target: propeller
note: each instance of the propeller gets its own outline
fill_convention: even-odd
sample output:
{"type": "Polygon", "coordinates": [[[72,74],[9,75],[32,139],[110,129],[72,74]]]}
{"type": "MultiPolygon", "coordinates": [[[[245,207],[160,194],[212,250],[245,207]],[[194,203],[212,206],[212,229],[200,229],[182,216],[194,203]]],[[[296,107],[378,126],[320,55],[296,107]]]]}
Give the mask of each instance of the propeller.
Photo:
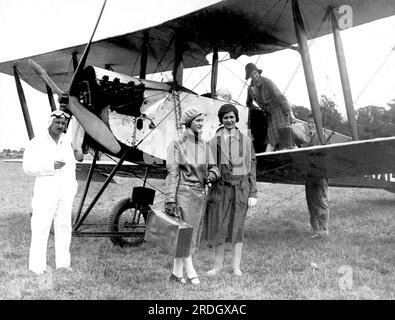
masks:
{"type": "MultiPolygon", "coordinates": [[[[116,154],[120,152],[121,148],[118,142],[110,130],[101,119],[84,107],[81,104],[76,96],[75,87],[79,77],[83,69],[89,52],[93,37],[104,9],[107,0],[105,0],[102,7],[99,17],[97,21],[92,35],[85,49],[82,57],[74,74],[68,90],[69,100],[68,108],[88,134],[100,144],[110,151],[116,154]]],[[[63,97],[68,94],[61,90],[53,81],[41,66],[31,59],[29,59],[28,62],[30,66],[41,79],[57,94],[59,98],[63,97]]]]}
{"type": "MultiPolygon", "coordinates": [[[[119,144],[108,127],[104,123],[101,119],[84,107],[81,104],[76,96],[70,96],[68,108],[88,134],[104,147],[115,154],[119,152],[121,149],[119,144]]],[[[28,63],[33,69],[40,78],[60,97],[66,94],[60,89],[52,80],[43,68],[35,62],[33,60],[29,59],[28,63]]]]}

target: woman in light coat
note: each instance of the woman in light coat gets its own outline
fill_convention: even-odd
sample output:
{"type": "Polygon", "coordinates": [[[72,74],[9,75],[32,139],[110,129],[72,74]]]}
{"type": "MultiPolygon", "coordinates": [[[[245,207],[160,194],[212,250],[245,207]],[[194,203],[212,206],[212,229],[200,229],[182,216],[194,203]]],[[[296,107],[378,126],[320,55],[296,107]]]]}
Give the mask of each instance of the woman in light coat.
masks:
{"type": "MultiPolygon", "coordinates": [[[[165,210],[167,214],[174,215],[176,210],[182,214],[182,219],[193,227],[193,232],[191,244],[192,252],[195,248],[201,227],[205,200],[205,185],[214,181],[219,177],[219,172],[210,149],[207,142],[201,138],[204,116],[200,111],[193,107],[188,107],[182,114],[181,122],[185,125],[185,129],[180,137],[169,145],[166,162],[168,173],[166,180],[166,191],[165,210]]],[[[192,262],[192,255],[185,258],[175,258],[173,269],[170,280],[183,283],[199,284],[200,282],[192,262]],[[186,281],[183,275],[184,267],[187,275],[186,281]]]]}

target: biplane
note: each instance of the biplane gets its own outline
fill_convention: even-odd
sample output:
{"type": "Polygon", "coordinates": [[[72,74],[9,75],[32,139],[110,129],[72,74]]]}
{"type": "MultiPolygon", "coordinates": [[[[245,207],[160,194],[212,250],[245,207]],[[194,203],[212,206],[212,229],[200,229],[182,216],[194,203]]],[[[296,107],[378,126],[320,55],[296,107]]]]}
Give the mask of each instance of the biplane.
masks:
{"type": "MultiPolygon", "coordinates": [[[[73,234],[77,236],[109,236],[114,243],[121,245],[134,243],[130,238],[141,239],[142,229],[149,206],[154,201],[155,191],[145,187],[147,178],[163,179],[166,175],[166,148],[182,129],[179,116],[185,107],[193,105],[206,114],[204,138],[208,139],[214,135],[218,125],[217,111],[225,102],[217,93],[219,54],[225,52],[228,59],[237,59],[243,55],[249,56],[270,53],[285,49],[295,50],[301,56],[311,108],[321,145],[264,153],[266,134],[259,113],[233,100],[241,115],[238,127],[253,136],[257,158],[257,182],[304,184],[308,179],[328,178],[331,186],[382,188],[395,191],[394,183],[388,179],[377,179],[377,175],[391,175],[395,168],[395,137],[359,141],[351,93],[340,33],[342,29],[366,23],[395,14],[395,5],[387,0],[224,0],[154,26],[93,42],[94,31],[88,43],[37,55],[0,63],[0,72],[14,76],[29,137],[34,135],[20,79],[39,91],[48,95],[51,109],[57,108],[52,94],[58,95],[60,104],[65,106],[74,116],[75,121],[73,137],[75,144],[94,151],[78,211],[74,223],[73,234]],[[321,115],[307,41],[333,32],[351,137],[323,128],[321,115]],[[81,232],[84,221],[115,175],[144,177],[143,187],[135,187],[130,198],[122,199],[111,211],[107,231],[81,232]],[[211,65],[211,82],[209,94],[200,95],[183,85],[183,69],[211,65]],[[86,210],[82,212],[89,186],[98,174],[104,177],[103,185],[86,210]],[[146,76],[159,72],[172,72],[172,80],[168,82],[149,81],[146,76]],[[98,159],[101,153],[117,159],[117,163],[106,163],[98,159]],[[134,211],[132,215],[125,216],[128,210],[134,211]],[[331,24],[323,24],[329,19],[331,24]],[[307,32],[306,24],[312,32],[307,32]],[[211,61],[206,58],[210,53],[211,61]]],[[[308,124],[300,120],[299,126],[308,133],[308,124]]],[[[77,164],[78,170],[86,170],[88,162],[77,164]]],[[[95,30],[105,6],[104,2],[95,30]]]]}

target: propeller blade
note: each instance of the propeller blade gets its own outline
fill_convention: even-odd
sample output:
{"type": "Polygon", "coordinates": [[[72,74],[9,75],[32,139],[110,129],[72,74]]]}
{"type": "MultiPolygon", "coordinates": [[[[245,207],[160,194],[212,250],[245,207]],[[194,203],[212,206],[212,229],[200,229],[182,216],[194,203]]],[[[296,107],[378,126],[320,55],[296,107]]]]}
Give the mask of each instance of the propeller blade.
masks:
{"type": "Polygon", "coordinates": [[[104,123],[101,119],[87,109],[81,105],[77,98],[73,96],[69,96],[69,104],[68,108],[80,123],[81,125],[89,135],[108,150],[116,154],[120,152],[121,148],[118,142],[108,127],[104,123]]]}
{"type": "Polygon", "coordinates": [[[103,12],[107,0],[104,0],[99,16],[97,21],[90,39],[87,45],[84,50],[83,54],[75,71],[72,79],[70,84],[68,92],[71,94],[74,92],[74,88],[79,76],[83,69],[85,65],[90,48],[92,41],[103,12]]]}
{"type": "Polygon", "coordinates": [[[59,88],[57,86],[49,76],[46,72],[41,66],[31,59],[29,57],[28,63],[29,65],[42,80],[53,90],[53,92],[59,96],[63,95],[66,92],[64,92],[59,88]]]}
{"type": "Polygon", "coordinates": [[[74,97],[75,91],[74,93],[75,86],[82,71],[85,65],[92,41],[106,4],[107,0],[104,0],[99,16],[90,39],[84,50],[82,57],[75,71],[69,87],[69,108],[86,132],[98,142],[112,152],[116,154],[121,150],[121,147],[109,129],[101,120],[88,110],[81,105],[76,97],[74,97]]]}

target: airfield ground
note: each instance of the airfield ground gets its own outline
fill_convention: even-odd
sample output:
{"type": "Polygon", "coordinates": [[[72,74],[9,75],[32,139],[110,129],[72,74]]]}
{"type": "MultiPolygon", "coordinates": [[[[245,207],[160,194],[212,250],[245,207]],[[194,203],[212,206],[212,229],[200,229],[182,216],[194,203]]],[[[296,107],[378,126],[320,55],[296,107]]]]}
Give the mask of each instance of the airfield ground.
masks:
{"type": "MultiPolygon", "coordinates": [[[[382,190],[342,188],[330,188],[330,237],[326,240],[313,240],[309,238],[310,228],[303,186],[290,186],[258,183],[259,199],[258,206],[248,213],[244,254],[242,263],[243,277],[234,277],[230,271],[230,248],[227,248],[227,267],[223,273],[211,279],[203,275],[212,267],[212,251],[206,248],[199,250],[194,257],[195,267],[200,275],[201,285],[196,287],[168,283],[173,259],[148,243],[144,243],[137,247],[121,248],[113,245],[108,238],[73,238],[71,248],[73,273],[64,275],[54,271],[45,280],[37,280],[27,273],[28,250],[30,239],[30,202],[34,178],[24,174],[19,163],[0,162],[0,293],[0,299],[94,299],[208,299],[258,299],[387,299],[394,300],[395,293],[395,194],[382,190]]],[[[133,185],[141,185],[141,181],[135,179],[123,180],[118,184],[110,184],[87,221],[105,229],[106,217],[117,201],[129,195],[133,185]]],[[[49,236],[48,265],[54,267],[54,245],[53,236],[49,236]]],[[[87,199],[91,199],[101,184],[93,183],[87,199]]],[[[80,181],[78,195],[74,204],[74,213],[77,208],[83,185],[80,181]]],[[[163,190],[164,181],[151,181],[155,186],[163,190]]],[[[161,206],[164,196],[157,196],[157,207],[161,206]]]]}

